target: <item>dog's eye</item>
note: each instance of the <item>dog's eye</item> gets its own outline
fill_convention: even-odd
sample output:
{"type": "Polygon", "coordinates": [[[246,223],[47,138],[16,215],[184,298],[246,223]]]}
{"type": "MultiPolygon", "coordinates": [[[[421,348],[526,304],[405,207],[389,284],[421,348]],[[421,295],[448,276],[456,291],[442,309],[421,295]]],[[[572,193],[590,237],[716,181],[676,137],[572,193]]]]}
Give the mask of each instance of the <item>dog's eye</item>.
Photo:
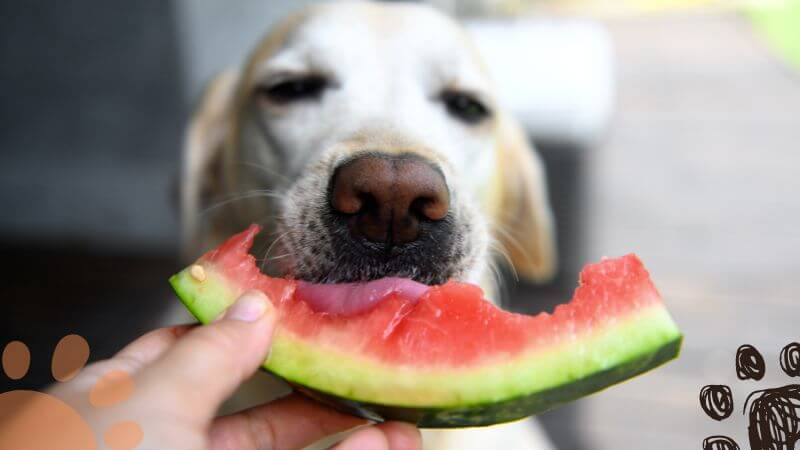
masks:
{"type": "Polygon", "coordinates": [[[473,96],[464,92],[452,91],[446,91],[441,94],[441,98],[450,114],[459,119],[469,124],[476,124],[489,117],[490,113],[487,107],[473,96]]]}
{"type": "Polygon", "coordinates": [[[318,99],[327,85],[327,80],[321,76],[316,75],[299,78],[288,79],[269,86],[262,86],[257,89],[257,94],[274,103],[283,104],[303,100],[318,99]]]}

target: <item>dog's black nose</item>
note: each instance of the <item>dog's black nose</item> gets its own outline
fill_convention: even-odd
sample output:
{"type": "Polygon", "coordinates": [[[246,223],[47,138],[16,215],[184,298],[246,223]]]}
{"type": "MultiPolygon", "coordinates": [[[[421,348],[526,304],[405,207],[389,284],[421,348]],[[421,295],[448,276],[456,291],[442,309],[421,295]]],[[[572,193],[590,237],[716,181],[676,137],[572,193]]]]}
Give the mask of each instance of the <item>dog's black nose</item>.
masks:
{"type": "Polygon", "coordinates": [[[417,240],[421,232],[421,222],[439,223],[446,217],[449,209],[449,192],[443,174],[430,162],[418,156],[410,154],[392,155],[377,153],[369,153],[349,160],[336,169],[330,184],[330,200],[333,211],[346,216],[349,230],[352,236],[389,245],[408,243],[417,240]]]}

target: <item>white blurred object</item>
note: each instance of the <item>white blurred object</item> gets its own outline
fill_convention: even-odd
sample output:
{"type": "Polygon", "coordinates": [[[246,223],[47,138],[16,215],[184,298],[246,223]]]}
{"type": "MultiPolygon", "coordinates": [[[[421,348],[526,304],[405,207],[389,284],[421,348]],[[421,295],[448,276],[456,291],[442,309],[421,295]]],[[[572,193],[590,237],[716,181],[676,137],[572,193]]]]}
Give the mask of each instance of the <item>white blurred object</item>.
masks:
{"type": "Polygon", "coordinates": [[[614,56],[610,36],[601,25],[586,20],[490,20],[473,21],[466,24],[497,85],[500,102],[512,112],[534,138],[583,146],[591,144],[603,135],[609,123],[614,103],[614,56]]]}
{"type": "Polygon", "coordinates": [[[555,450],[554,446],[550,443],[544,430],[539,422],[535,420],[524,420],[516,422],[485,427],[460,429],[456,432],[439,430],[422,430],[424,446],[425,449],[440,450],[555,450]]]}

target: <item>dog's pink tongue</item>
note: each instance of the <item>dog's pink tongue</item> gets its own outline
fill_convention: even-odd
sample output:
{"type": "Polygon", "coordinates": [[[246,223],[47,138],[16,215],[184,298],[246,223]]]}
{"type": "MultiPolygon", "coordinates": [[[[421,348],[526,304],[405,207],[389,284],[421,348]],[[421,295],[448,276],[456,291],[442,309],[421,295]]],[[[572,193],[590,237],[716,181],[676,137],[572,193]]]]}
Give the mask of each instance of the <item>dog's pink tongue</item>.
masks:
{"type": "Polygon", "coordinates": [[[416,303],[427,290],[428,286],[408,279],[392,277],[388,277],[368,282],[359,283],[318,284],[299,281],[296,292],[298,298],[305,301],[314,311],[340,315],[354,315],[368,310],[382,300],[394,294],[416,303]]]}

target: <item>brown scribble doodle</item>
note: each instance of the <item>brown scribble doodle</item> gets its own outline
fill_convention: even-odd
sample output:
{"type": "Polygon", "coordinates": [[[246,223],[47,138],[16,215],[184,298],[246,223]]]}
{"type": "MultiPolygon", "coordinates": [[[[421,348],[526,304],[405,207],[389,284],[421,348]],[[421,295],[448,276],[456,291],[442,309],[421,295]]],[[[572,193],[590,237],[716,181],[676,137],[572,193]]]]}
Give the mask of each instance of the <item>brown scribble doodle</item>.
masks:
{"type": "Polygon", "coordinates": [[[800,343],[792,342],[783,348],[780,354],[780,364],[783,371],[790,377],[796,377],[800,376],[800,343]]]}
{"type": "Polygon", "coordinates": [[[737,377],[742,380],[752,379],[758,381],[762,379],[765,373],[765,363],[763,357],[755,347],[746,344],[739,347],[736,354],[736,369],[737,377]]]}
{"type": "Polygon", "coordinates": [[[756,450],[795,450],[795,445],[800,439],[800,385],[788,385],[781,387],[755,391],[749,395],[745,403],[745,408],[750,404],[748,432],[751,449],[756,450]],[[754,395],[758,396],[750,403],[750,399],[754,395]]]}
{"type": "Polygon", "coordinates": [[[739,445],[732,439],[726,436],[711,436],[703,440],[702,449],[705,450],[740,450],[739,445]]]}
{"type": "MultiPolygon", "coordinates": [[[[800,384],[792,384],[781,387],[752,391],[745,401],[742,411],[748,418],[748,437],[751,450],[796,450],[800,448],[800,384]]],[[[717,420],[723,420],[731,414],[727,408],[733,408],[733,397],[728,386],[720,385],[709,385],[702,388],[700,394],[701,407],[710,418],[717,420]]],[[[765,372],[765,365],[763,357],[753,345],[743,345],[738,348],[735,361],[737,376],[740,380],[761,380],[765,372]]],[[[800,376],[800,343],[792,342],[782,349],[779,360],[782,370],[790,377],[800,376]]],[[[731,438],[724,436],[710,436],[704,440],[702,446],[703,450],[740,450],[738,444],[731,438]]]]}
{"type": "Polygon", "coordinates": [[[702,388],[700,392],[699,398],[702,409],[709,417],[715,420],[720,421],[730,416],[733,410],[733,398],[732,393],[729,387],[725,385],[707,385],[702,388]]]}

